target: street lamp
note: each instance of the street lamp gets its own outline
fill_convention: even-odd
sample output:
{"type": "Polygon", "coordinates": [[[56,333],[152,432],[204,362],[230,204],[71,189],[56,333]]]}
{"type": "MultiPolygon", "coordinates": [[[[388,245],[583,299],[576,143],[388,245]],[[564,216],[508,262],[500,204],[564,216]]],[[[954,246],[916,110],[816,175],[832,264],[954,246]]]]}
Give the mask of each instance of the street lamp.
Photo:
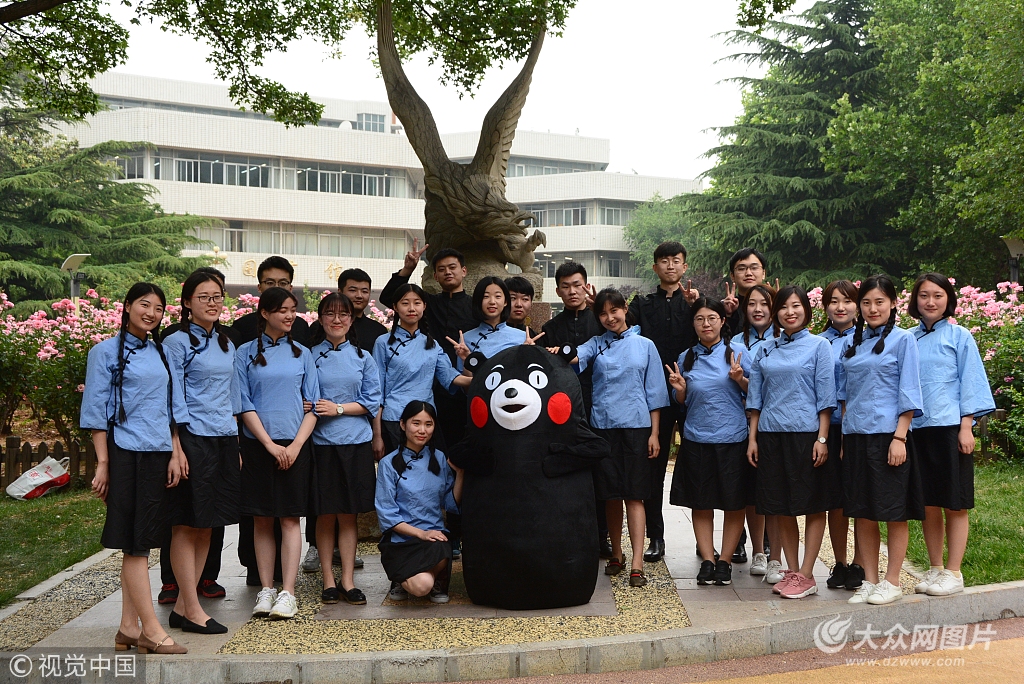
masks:
{"type": "Polygon", "coordinates": [[[1002,236],[1002,239],[1010,253],[1010,257],[1008,261],[1011,282],[1020,283],[1021,279],[1020,269],[1021,263],[1024,258],[1024,240],[1017,237],[1002,236]]]}
{"type": "Polygon", "coordinates": [[[78,270],[83,263],[92,254],[73,254],[65,259],[60,269],[63,272],[69,273],[70,277],[70,297],[76,313],[79,313],[80,284],[85,278],[85,274],[78,270]]]}

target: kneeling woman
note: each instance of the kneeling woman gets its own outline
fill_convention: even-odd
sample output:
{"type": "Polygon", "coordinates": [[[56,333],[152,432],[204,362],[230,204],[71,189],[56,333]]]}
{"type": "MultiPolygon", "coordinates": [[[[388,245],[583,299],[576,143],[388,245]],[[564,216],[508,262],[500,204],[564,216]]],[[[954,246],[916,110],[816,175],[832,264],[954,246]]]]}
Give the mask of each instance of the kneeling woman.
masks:
{"type": "Polygon", "coordinates": [[[318,420],[312,436],[314,455],[313,510],[317,516],[316,528],[317,544],[323,576],[323,603],[337,603],[341,597],[351,604],[365,605],[366,597],[354,584],[354,567],[357,543],[356,516],[374,510],[375,474],[371,443],[372,431],[370,420],[378,411],[381,401],[380,383],[376,362],[359,347],[353,325],[353,306],[348,297],[338,292],[322,298],[318,311],[322,341],[312,347],[321,397],[315,404],[318,420]],[[336,544],[340,552],[342,569],[341,592],[337,588],[332,567],[332,556],[336,544]],[[339,533],[335,539],[336,520],[339,533]]]}
{"type": "Polygon", "coordinates": [[[409,594],[420,597],[428,595],[433,603],[447,603],[452,557],[452,546],[444,529],[443,513],[447,511],[457,513],[462,491],[463,471],[448,462],[443,454],[430,444],[436,425],[436,411],[429,403],[419,400],[408,403],[401,415],[402,445],[379,463],[376,487],[375,505],[383,535],[379,544],[382,565],[392,584],[388,597],[394,600],[407,599],[409,594]]]}
{"type": "Polygon", "coordinates": [[[290,332],[296,317],[297,300],[292,293],[281,288],[270,288],[261,294],[257,311],[257,339],[240,346],[234,363],[239,380],[243,426],[241,441],[242,467],[242,494],[241,515],[254,516],[254,542],[262,587],[253,610],[253,616],[287,620],[296,614],[295,584],[302,544],[300,517],[308,513],[312,456],[307,442],[317,422],[315,413],[304,414],[303,398],[312,402],[320,398],[317,373],[310,351],[293,343],[290,332]],[[276,549],[274,518],[280,519],[281,531],[282,592],[278,593],[273,584],[276,549]]]}
{"type": "Polygon", "coordinates": [[[140,653],[181,654],[188,650],[172,641],[159,623],[154,612],[148,568],[150,549],[160,547],[165,541],[171,520],[171,498],[167,488],[178,484],[182,467],[176,426],[190,422],[182,387],[171,372],[157,335],[167,301],[160,287],[147,283],[135,283],[125,297],[120,334],[94,346],[89,352],[80,423],[82,429],[91,430],[98,464],[91,488],[106,504],[106,516],[101,539],[103,547],[123,550],[121,581],[123,592],[121,623],[114,640],[117,651],[137,646],[140,653]]]}
{"type": "Polygon", "coordinates": [[[741,345],[731,345],[725,309],[719,301],[701,297],[691,306],[694,312],[693,325],[700,342],[680,356],[679,362],[669,369],[669,381],[676,401],[686,405],[686,418],[680,450],[672,480],[670,504],[692,508],[694,532],[703,561],[697,579],[698,584],[731,585],[732,565],[725,559],[732,557],[743,528],[746,507],[754,502],[754,470],[746,459],[748,431],[744,405],[750,367],[749,352],[741,345]],[[713,539],[715,509],[724,511],[724,527],[720,561],[715,562],[713,539]]]}

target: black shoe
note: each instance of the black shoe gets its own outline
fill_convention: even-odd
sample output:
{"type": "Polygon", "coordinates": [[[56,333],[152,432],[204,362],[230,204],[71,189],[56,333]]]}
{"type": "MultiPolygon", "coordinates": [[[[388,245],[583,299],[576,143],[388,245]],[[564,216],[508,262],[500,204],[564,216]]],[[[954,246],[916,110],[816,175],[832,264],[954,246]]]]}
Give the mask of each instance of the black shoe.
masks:
{"type": "Polygon", "coordinates": [[[363,568],[365,564],[364,559],[358,556],[356,556],[354,560],[354,568],[359,569],[359,568],[363,568]]]}
{"type": "Polygon", "coordinates": [[[651,539],[649,547],[643,555],[643,559],[645,562],[654,563],[660,561],[663,557],[665,553],[665,545],[663,539],[651,539]]]}
{"type": "MultiPolygon", "coordinates": [[[[716,562],[719,560],[720,556],[719,552],[716,550],[714,550],[714,558],[716,562]]],[[[700,552],[699,547],[695,547],[697,557],[701,558],[702,556],[700,552]]]]}
{"type": "Polygon", "coordinates": [[[222,634],[227,633],[228,629],[227,627],[219,623],[214,618],[209,618],[205,625],[200,625],[182,617],[183,622],[182,627],[183,631],[209,635],[216,634],[222,634]]]}
{"type": "Polygon", "coordinates": [[[599,546],[599,557],[602,559],[609,559],[613,557],[613,551],[611,543],[607,533],[605,535],[599,546]]]}
{"type": "Polygon", "coordinates": [[[367,601],[366,597],[362,591],[354,587],[351,589],[346,591],[341,589],[341,595],[346,601],[348,603],[352,605],[365,605],[367,601]]]}
{"type": "Polygon", "coordinates": [[[179,592],[179,588],[177,584],[163,584],[161,590],[158,595],[158,603],[164,605],[176,603],[179,592]]]}
{"type": "Polygon", "coordinates": [[[743,528],[735,551],[732,557],[732,563],[746,563],[748,560],[746,549],[747,536],[746,529],[743,528]]]}
{"type": "Polygon", "coordinates": [[[258,569],[254,567],[247,569],[246,582],[246,586],[257,587],[262,587],[262,583],[260,579],[258,569]]]}
{"type": "Polygon", "coordinates": [[[731,584],[731,574],[732,568],[730,564],[723,560],[718,560],[715,566],[714,577],[714,584],[718,586],[725,586],[731,584]]]}
{"type": "Polygon", "coordinates": [[[842,563],[836,562],[832,569],[829,577],[826,583],[828,588],[836,589],[845,587],[848,575],[848,566],[842,563]]]}
{"type": "Polygon", "coordinates": [[[764,552],[767,558],[770,554],[771,550],[768,535],[766,530],[763,535],[763,542],[764,552]]]}
{"type": "Polygon", "coordinates": [[[461,544],[461,539],[452,539],[452,552],[453,560],[460,560],[462,555],[461,544]]]}
{"type": "Polygon", "coordinates": [[[340,590],[336,587],[332,587],[322,590],[321,599],[324,604],[337,604],[340,600],[340,590]]]}
{"type": "Polygon", "coordinates": [[[846,570],[845,588],[849,590],[855,590],[860,587],[865,579],[865,573],[863,568],[859,565],[855,563],[850,563],[846,570]]]}
{"type": "Polygon", "coordinates": [[[706,560],[702,562],[700,570],[697,575],[697,584],[702,586],[712,584],[716,573],[716,564],[714,561],[706,560]]]}
{"type": "Polygon", "coordinates": [[[201,580],[197,588],[197,592],[202,596],[208,598],[222,598],[226,596],[226,591],[223,586],[218,583],[214,580],[201,580]]]}
{"type": "Polygon", "coordinates": [[[168,618],[168,623],[169,627],[174,628],[182,628],[185,620],[184,616],[173,611],[171,611],[168,618]]]}

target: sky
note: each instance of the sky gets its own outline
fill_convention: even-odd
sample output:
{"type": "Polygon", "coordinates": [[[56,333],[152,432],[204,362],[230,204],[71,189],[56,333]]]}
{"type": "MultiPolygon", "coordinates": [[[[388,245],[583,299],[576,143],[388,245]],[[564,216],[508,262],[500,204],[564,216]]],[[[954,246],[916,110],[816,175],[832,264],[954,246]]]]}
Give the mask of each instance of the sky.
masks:
{"type": "MultiPolygon", "coordinates": [[[[582,0],[570,14],[562,38],[547,37],[518,129],[606,138],[611,141],[611,172],[694,179],[712,164],[703,154],[718,143],[712,127],[730,124],[741,111],[739,87],[725,79],[758,73],[758,69],[719,60],[737,50],[726,45],[720,33],[734,30],[738,0],[717,3],[674,0],[582,0]]],[[[338,99],[387,101],[384,85],[368,56],[372,41],[360,28],[350,34],[341,47],[342,57],[332,58],[327,48],[311,40],[292,45],[287,53],[272,56],[258,73],[281,82],[290,89],[338,99]]],[[[489,71],[474,96],[460,98],[456,88],[439,85],[440,68],[430,66],[421,54],[405,66],[410,79],[432,110],[440,132],[478,131],[487,110],[520,68],[514,63],[489,71]]],[[[217,84],[205,45],[146,25],[132,28],[128,60],[118,72],[217,84]]],[[[126,25],[131,11],[115,4],[110,11],[126,25]]]]}

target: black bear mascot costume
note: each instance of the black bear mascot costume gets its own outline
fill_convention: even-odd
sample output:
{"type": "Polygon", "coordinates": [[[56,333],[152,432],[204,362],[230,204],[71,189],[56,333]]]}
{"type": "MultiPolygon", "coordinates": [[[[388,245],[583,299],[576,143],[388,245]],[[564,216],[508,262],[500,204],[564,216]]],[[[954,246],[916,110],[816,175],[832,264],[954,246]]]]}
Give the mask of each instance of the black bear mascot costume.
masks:
{"type": "Polygon", "coordinates": [[[469,419],[466,436],[452,451],[452,462],[465,469],[462,509],[463,572],[467,591],[473,603],[515,610],[555,608],[589,603],[595,589],[599,566],[592,469],[610,451],[607,443],[592,432],[585,417],[580,384],[567,360],[575,357],[575,350],[566,346],[556,356],[540,346],[521,345],[504,350],[488,360],[477,352],[465,361],[474,376],[468,391],[469,419]]]}

